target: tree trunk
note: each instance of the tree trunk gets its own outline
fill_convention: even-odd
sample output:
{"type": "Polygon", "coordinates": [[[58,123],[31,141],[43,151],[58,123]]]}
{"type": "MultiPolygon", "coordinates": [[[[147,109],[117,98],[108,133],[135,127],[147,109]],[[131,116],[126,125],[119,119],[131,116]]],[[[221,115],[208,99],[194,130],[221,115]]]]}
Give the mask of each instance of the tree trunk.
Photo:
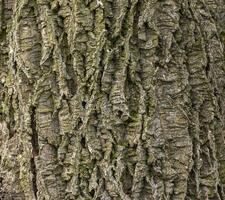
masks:
{"type": "Polygon", "coordinates": [[[0,199],[49,200],[168,200],[224,200],[225,174],[225,45],[225,0],[0,0],[0,191],[0,199]]]}

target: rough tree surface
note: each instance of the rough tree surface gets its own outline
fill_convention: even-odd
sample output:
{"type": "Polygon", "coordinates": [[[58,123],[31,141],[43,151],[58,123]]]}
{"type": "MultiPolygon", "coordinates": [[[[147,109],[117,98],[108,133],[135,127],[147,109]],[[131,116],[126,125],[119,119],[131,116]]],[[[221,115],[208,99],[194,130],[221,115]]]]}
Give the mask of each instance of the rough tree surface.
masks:
{"type": "Polygon", "coordinates": [[[225,172],[225,0],[0,0],[0,193],[1,199],[46,200],[176,200],[224,200],[225,172]]]}

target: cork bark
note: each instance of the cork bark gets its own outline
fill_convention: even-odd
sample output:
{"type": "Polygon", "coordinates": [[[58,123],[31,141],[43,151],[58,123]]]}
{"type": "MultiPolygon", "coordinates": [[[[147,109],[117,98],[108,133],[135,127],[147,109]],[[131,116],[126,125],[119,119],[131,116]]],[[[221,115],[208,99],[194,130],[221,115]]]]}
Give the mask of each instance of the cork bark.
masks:
{"type": "Polygon", "coordinates": [[[42,200],[180,200],[224,200],[225,174],[225,11],[225,0],[0,0],[0,199],[42,200]]]}

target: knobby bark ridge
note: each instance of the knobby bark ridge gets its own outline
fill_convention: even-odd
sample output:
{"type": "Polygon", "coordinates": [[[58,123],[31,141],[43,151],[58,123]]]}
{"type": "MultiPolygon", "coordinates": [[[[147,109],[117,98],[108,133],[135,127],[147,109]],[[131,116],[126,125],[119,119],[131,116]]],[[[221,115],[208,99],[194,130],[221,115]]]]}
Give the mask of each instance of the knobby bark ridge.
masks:
{"type": "Polygon", "coordinates": [[[0,193],[6,196],[16,194],[20,199],[55,200],[91,199],[102,200],[207,200],[223,200],[225,183],[225,68],[224,50],[225,38],[225,0],[0,0],[0,193]]]}

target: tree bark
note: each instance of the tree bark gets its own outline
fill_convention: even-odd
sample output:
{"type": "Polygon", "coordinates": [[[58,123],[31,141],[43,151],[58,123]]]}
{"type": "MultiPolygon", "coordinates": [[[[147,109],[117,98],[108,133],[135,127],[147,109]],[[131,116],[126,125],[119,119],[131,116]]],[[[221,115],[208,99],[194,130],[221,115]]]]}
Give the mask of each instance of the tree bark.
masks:
{"type": "Polygon", "coordinates": [[[225,174],[225,89],[225,0],[0,0],[0,193],[1,199],[49,200],[86,200],[90,199],[103,200],[224,200],[225,174]]]}

